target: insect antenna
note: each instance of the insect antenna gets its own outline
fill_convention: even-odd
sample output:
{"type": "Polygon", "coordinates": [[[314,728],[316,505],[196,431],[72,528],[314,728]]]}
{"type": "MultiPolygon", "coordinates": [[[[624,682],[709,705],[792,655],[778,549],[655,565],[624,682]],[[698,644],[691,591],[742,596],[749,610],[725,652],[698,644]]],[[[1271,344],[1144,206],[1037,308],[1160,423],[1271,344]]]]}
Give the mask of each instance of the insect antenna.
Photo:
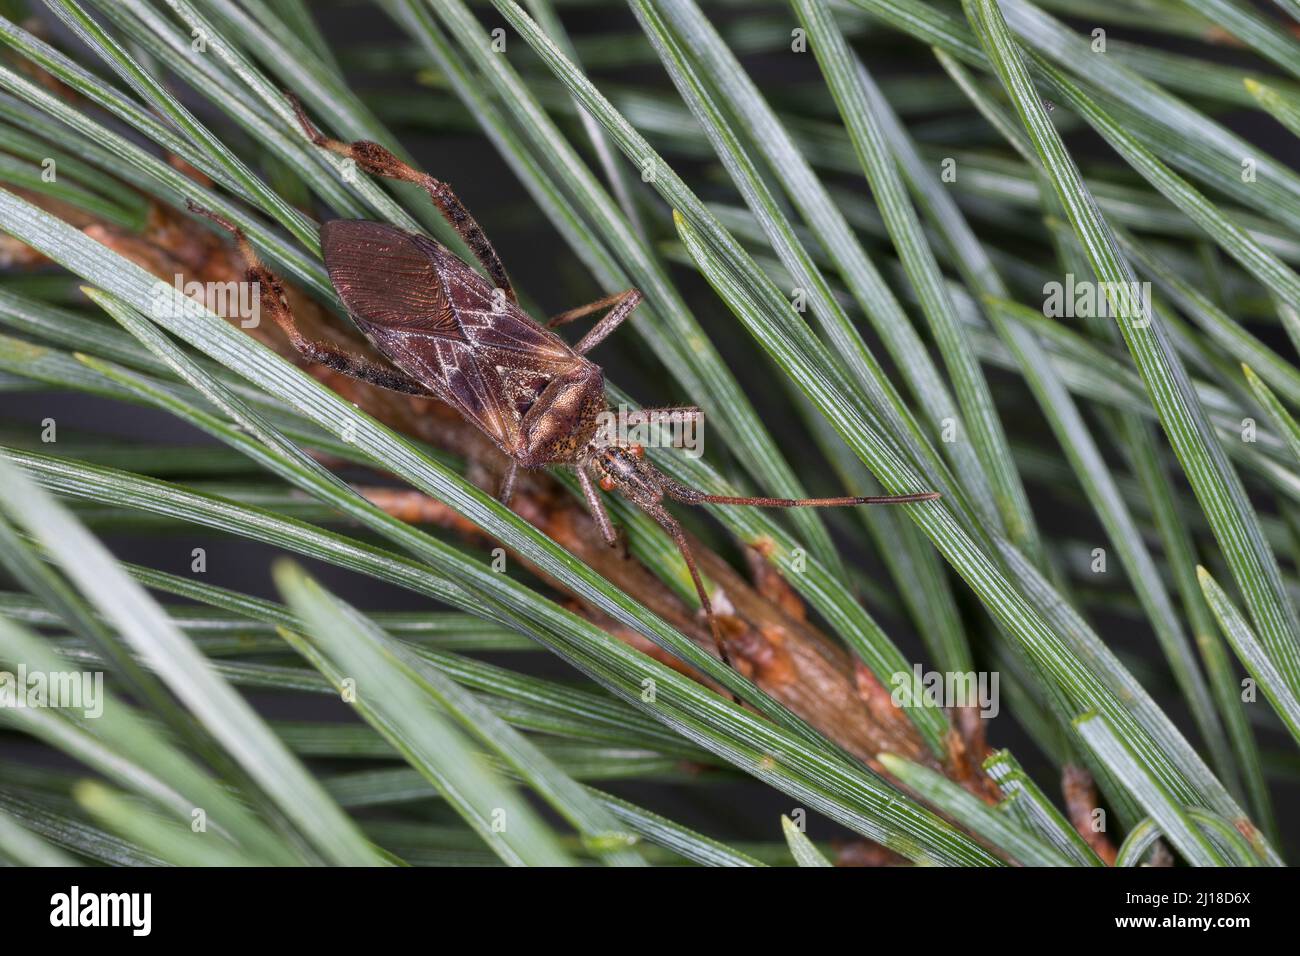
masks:
{"type": "Polygon", "coordinates": [[[833,507],[878,504],[903,504],[935,500],[941,497],[940,493],[932,492],[898,495],[791,499],[785,498],[754,497],[712,495],[695,492],[692,496],[677,499],[691,503],[730,505],[744,505],[764,507],[833,507]]]}
{"type": "Polygon", "coordinates": [[[784,498],[753,496],[732,496],[708,494],[678,483],[660,473],[660,481],[663,491],[672,498],[690,504],[708,504],[787,508],[800,507],[836,507],[881,504],[904,504],[935,500],[941,497],[940,492],[926,492],[897,495],[871,496],[847,496],[823,498],[784,498]]]}

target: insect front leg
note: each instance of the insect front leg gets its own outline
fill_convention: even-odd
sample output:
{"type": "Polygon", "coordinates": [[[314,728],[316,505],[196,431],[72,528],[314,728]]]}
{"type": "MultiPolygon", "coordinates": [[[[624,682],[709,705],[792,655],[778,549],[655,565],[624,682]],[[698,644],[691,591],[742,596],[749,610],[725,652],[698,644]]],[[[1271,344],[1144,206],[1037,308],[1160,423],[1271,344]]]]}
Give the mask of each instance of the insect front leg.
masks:
{"type": "Polygon", "coordinates": [[[502,505],[509,507],[513,494],[519,466],[516,461],[511,460],[508,465],[502,481],[498,495],[498,499],[502,505]]]}
{"type": "Polygon", "coordinates": [[[262,263],[241,229],[220,215],[187,200],[189,210],[207,218],[233,234],[246,267],[246,281],[254,283],[259,291],[260,305],[284,332],[296,350],[306,359],[368,383],[395,391],[416,395],[427,396],[431,394],[424,386],[398,369],[352,353],[331,343],[309,339],[299,330],[287,301],[281,281],[262,263]]]}
{"type": "Polygon", "coordinates": [[[424,188],[443,217],[461,237],[497,287],[513,302],[517,302],[517,297],[502,262],[483,230],[448,185],[402,161],[389,150],[371,141],[344,142],[324,136],[309,119],[297,98],[291,92],[286,94],[306,135],[315,144],[354,161],[369,173],[416,184],[424,188]]]}
{"type": "Polygon", "coordinates": [[[632,312],[644,298],[638,289],[629,289],[554,316],[547,324],[547,328],[555,328],[609,306],[609,312],[590,329],[574,347],[574,351],[581,355],[589,351],[611,334],[632,312]]]}
{"type": "Polygon", "coordinates": [[[575,469],[580,486],[592,516],[596,522],[603,538],[607,545],[611,547],[617,546],[618,537],[607,511],[586,469],[580,465],[575,469]]]}
{"type": "Polygon", "coordinates": [[[632,558],[627,530],[614,527],[602,500],[585,467],[579,464],[575,469],[585,500],[606,544],[612,548],[620,548],[621,557],[625,560],[632,558]]]}

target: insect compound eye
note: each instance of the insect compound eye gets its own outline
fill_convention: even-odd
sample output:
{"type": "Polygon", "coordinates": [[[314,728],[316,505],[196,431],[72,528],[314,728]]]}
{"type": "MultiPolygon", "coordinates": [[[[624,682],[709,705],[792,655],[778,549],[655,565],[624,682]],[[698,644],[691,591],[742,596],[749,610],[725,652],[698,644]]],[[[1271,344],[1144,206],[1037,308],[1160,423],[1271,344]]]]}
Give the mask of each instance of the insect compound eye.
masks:
{"type": "Polygon", "coordinates": [[[628,449],[632,456],[638,460],[644,458],[645,450],[641,444],[634,443],[629,446],[628,449]]]}
{"type": "Polygon", "coordinates": [[[599,480],[599,484],[602,489],[608,492],[612,492],[615,489],[616,485],[614,478],[610,475],[606,474],[599,480]]]}

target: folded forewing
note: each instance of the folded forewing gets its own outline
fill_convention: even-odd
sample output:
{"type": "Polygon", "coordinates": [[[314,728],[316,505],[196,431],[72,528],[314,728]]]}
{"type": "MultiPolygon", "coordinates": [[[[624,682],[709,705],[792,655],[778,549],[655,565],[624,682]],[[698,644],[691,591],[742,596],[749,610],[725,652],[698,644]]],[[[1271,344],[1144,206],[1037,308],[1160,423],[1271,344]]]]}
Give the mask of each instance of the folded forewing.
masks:
{"type": "Polygon", "coordinates": [[[583,362],[562,339],[539,325],[447,248],[429,239],[386,224],[364,221],[340,220],[324,223],[321,236],[327,270],[340,298],[376,346],[392,362],[426,386],[509,451],[519,444],[521,410],[519,379],[522,371],[540,389],[551,378],[583,362]]]}
{"type": "Polygon", "coordinates": [[[325,223],[320,232],[326,267],[332,283],[349,312],[368,325],[415,329],[434,335],[463,338],[453,310],[438,276],[437,245],[391,225],[367,221],[338,220],[325,223]]]}

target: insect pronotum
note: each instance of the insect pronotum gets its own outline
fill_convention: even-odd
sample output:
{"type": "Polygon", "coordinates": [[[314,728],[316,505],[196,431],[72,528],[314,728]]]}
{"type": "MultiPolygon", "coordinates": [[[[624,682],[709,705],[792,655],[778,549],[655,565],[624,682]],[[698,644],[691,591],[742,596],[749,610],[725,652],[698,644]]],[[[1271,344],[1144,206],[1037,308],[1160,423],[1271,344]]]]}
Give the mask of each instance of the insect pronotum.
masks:
{"type": "MultiPolygon", "coordinates": [[[[341,142],[321,135],[292,94],[288,94],[305,135],[316,145],[350,159],[367,172],[420,185],[487,273],[486,279],[439,242],[389,225],[364,220],[331,220],[321,225],[320,238],[329,279],[351,316],[385,361],[377,362],[331,344],[308,339],[298,329],[279,280],[261,262],[240,229],[222,217],[191,202],[188,207],[233,233],[247,265],[247,280],[258,283],[263,313],[271,315],[303,357],[377,386],[444,401],[485,433],[509,459],[499,498],[508,505],[518,469],[560,465],[572,468],[604,540],[615,547],[616,533],[595,486],[622,494],[652,517],[673,538],[687,566],[709,624],[719,658],[730,663],[713,609],[681,526],[665,506],[665,498],[689,504],[750,505],[764,507],[818,507],[921,502],[937,498],[939,493],[799,499],[710,495],[678,483],[651,465],[641,448],[599,427],[600,416],[608,411],[602,370],[585,355],[618,327],[641,301],[641,293],[633,288],[564,312],[542,327],[520,308],[505,268],[482,229],[447,185],[413,168],[373,141],[341,142]],[[606,312],[573,347],[551,330],[602,310],[606,312]]],[[[671,409],[680,414],[701,416],[697,407],[671,409]]]]}

